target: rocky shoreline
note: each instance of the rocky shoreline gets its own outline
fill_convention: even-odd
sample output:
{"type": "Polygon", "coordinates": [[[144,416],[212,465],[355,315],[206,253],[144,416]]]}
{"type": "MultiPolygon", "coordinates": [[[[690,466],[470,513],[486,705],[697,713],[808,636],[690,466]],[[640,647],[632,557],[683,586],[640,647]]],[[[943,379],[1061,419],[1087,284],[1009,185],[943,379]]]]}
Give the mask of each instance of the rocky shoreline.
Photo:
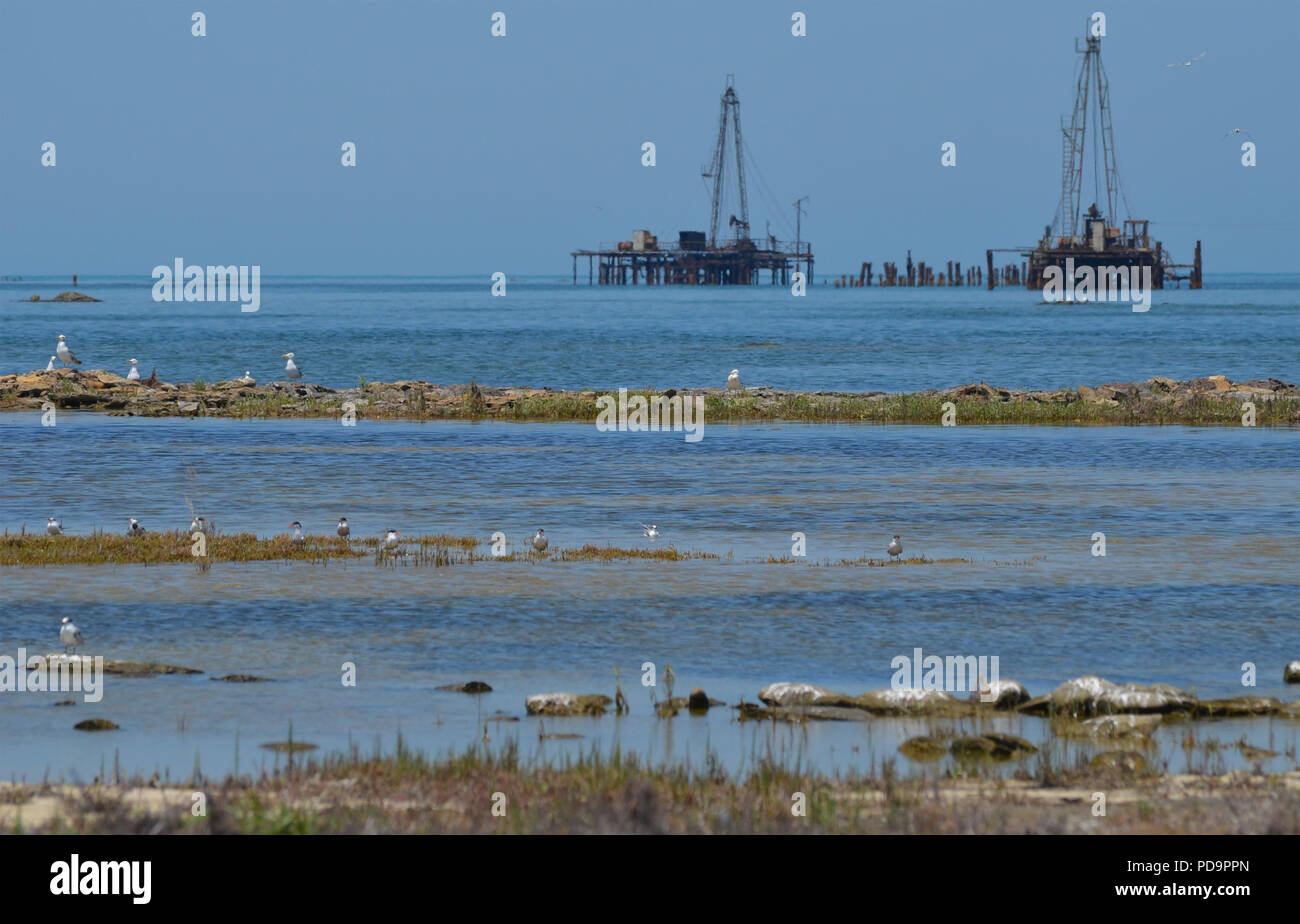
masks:
{"type": "MultiPolygon", "coordinates": [[[[1300,387],[1274,378],[1234,382],[1221,374],[1180,381],[1157,376],[1141,382],[1119,382],[1049,391],[1007,389],[981,383],[904,394],[884,392],[798,392],[758,386],[731,393],[724,388],[629,390],[628,395],[670,398],[703,397],[706,419],[713,421],[776,420],[938,424],[948,412],[954,424],[1056,424],[1060,425],[1205,424],[1241,425],[1250,403],[1256,425],[1300,424],[1300,387]]],[[[308,418],[339,417],[352,412],[357,419],[595,421],[602,410],[597,399],[614,391],[434,384],[421,381],[374,382],[345,390],[310,383],[279,381],[259,385],[242,378],[218,382],[167,383],[154,376],[137,382],[107,371],[63,368],[0,376],[0,411],[72,410],[145,417],[308,418]]]]}

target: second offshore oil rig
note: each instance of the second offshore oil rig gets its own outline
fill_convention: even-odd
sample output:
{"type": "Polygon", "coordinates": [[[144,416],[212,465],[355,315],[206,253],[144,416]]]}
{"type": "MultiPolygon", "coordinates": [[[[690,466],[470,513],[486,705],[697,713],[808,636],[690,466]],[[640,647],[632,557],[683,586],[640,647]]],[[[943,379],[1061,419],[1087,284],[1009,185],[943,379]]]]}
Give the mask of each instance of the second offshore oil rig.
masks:
{"type": "Polygon", "coordinates": [[[1060,197],[1053,223],[1045,228],[1043,238],[1032,248],[997,248],[986,251],[987,288],[1015,279],[1031,289],[1043,288],[1048,267],[1105,269],[1150,268],[1152,288],[1163,289],[1167,281],[1176,285],[1185,280],[1193,290],[1202,288],[1201,242],[1197,240],[1192,264],[1176,264],[1161,242],[1151,240],[1148,219],[1127,218],[1119,226],[1115,222],[1119,198],[1123,200],[1127,215],[1133,213],[1117,169],[1108,82],[1101,60],[1100,37],[1089,32],[1082,48],[1076,39],[1075,52],[1083,55],[1077,78],[1073,113],[1068,129],[1062,121],[1062,176],[1060,197]],[[1101,164],[1094,163],[1098,200],[1101,196],[1099,174],[1105,174],[1105,213],[1093,202],[1081,216],[1085,145],[1090,114],[1100,138],[1101,164]],[[1027,259],[1016,272],[994,269],[994,252],[1014,252],[1027,259]]]}
{"type": "Polygon", "coordinates": [[[701,174],[712,182],[710,231],[678,231],[677,241],[662,241],[648,230],[634,230],[631,240],[601,245],[598,249],[572,251],[573,285],[579,282],[579,260],[586,259],[588,284],[613,285],[745,285],[759,283],[766,272],[770,284],[790,285],[793,273],[802,272],[806,283],[812,284],[814,259],[810,243],[801,239],[802,198],[796,204],[796,241],[779,241],[769,233],[761,243],[751,237],[739,100],[735,92],[733,79],[729,74],[721,102],[717,141],[711,163],[701,174]],[[731,213],[723,230],[723,206],[729,147],[734,149],[735,181],[738,191],[738,215],[731,213]]]}

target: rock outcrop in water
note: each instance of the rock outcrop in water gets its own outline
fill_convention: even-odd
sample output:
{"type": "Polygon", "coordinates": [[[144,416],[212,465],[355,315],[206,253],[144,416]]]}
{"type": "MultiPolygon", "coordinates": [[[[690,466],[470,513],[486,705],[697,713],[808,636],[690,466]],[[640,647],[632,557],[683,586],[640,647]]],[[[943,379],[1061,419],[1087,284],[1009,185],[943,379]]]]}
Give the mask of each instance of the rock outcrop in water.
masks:
{"type": "MultiPolygon", "coordinates": [[[[1300,387],[1275,379],[1232,382],[1222,375],[1179,381],[1157,377],[1142,382],[1116,383],[1052,391],[1004,389],[982,383],[903,394],[880,392],[798,392],[756,386],[734,394],[723,388],[690,388],[633,393],[685,398],[703,397],[708,417],[723,419],[855,420],[901,423],[937,423],[945,401],[957,405],[957,423],[1239,423],[1244,402],[1254,403],[1259,423],[1300,422],[1300,387]]],[[[0,410],[40,410],[47,400],[57,407],[136,416],[305,417],[341,416],[348,407],[361,419],[417,419],[595,420],[601,410],[595,402],[605,392],[552,390],[546,388],[440,385],[419,381],[378,382],[341,390],[308,383],[277,381],[255,386],[239,379],[172,384],[154,379],[131,381],[110,371],[61,368],[0,376],[0,410]]]]}
{"type": "Polygon", "coordinates": [[[546,693],[526,697],[525,704],[527,712],[534,715],[555,716],[602,715],[613,702],[610,697],[598,694],[546,693]]]}
{"type": "Polygon", "coordinates": [[[1086,717],[1112,713],[1154,713],[1191,712],[1197,703],[1194,697],[1168,684],[1161,683],[1146,685],[1133,683],[1115,684],[1094,675],[1088,675],[1061,683],[1051,694],[1033,699],[1019,707],[1021,711],[1033,714],[1053,714],[1086,717]]]}

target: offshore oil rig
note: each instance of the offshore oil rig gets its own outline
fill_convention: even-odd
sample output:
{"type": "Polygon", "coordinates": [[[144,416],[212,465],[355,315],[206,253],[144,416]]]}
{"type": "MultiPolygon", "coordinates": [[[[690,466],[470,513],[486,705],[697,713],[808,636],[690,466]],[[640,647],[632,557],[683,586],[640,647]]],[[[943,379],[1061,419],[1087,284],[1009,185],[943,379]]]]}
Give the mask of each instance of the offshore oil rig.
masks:
{"type": "MultiPolygon", "coordinates": [[[[1151,240],[1148,219],[1127,218],[1116,226],[1117,199],[1123,199],[1126,215],[1133,212],[1120,179],[1116,161],[1108,82],[1101,60],[1100,37],[1089,33],[1082,48],[1076,38],[1075,51],[1083,56],[1077,76],[1073,115],[1067,128],[1062,119],[1062,181],[1057,212],[1038,244],[1031,248],[997,248],[986,251],[988,289],[993,289],[998,279],[1022,281],[1028,289],[1043,288],[1045,269],[1057,265],[1064,274],[1069,259],[1073,268],[1150,267],[1152,288],[1163,289],[1166,282],[1188,281],[1190,288],[1201,289],[1201,241],[1196,242],[1193,264],[1176,264],[1160,242],[1151,240]],[[1105,213],[1095,201],[1080,215],[1089,116],[1093,118],[1092,130],[1100,136],[1101,164],[1093,163],[1095,191],[1100,202],[1101,174],[1105,183],[1105,213]],[[1014,252],[1027,259],[1027,263],[994,271],[994,252],[1014,252]]],[[[1097,148],[1097,134],[1092,141],[1097,148]]]]}
{"type": "Polygon", "coordinates": [[[599,249],[572,251],[573,284],[578,285],[580,260],[586,257],[588,284],[613,285],[745,285],[759,283],[765,271],[771,284],[790,285],[793,272],[802,272],[806,283],[812,283],[814,259],[810,243],[801,239],[802,198],[794,204],[796,215],[796,238],[793,243],[779,241],[769,233],[761,243],[751,237],[739,100],[734,88],[734,78],[729,74],[721,102],[717,140],[711,164],[702,171],[703,178],[712,181],[710,226],[708,231],[678,231],[677,241],[662,241],[648,230],[635,230],[631,240],[601,245],[599,249]],[[728,188],[727,170],[729,146],[734,152],[735,180],[738,191],[738,214],[730,213],[723,234],[724,190],[728,188]]]}

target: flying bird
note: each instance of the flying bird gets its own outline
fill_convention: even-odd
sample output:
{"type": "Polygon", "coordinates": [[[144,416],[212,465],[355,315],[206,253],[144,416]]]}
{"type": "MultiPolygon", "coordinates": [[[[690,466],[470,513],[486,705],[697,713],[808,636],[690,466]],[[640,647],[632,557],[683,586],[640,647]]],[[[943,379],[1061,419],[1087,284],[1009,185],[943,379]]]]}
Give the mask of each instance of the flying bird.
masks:
{"type": "Polygon", "coordinates": [[[295,355],[292,351],[281,355],[287,360],[285,368],[286,374],[290,379],[300,379],[302,376],[302,372],[295,362],[295,355]]]}
{"type": "Polygon", "coordinates": [[[47,366],[44,371],[49,372],[55,371],[55,366],[56,356],[52,355],[49,360],[47,366]]]}
{"type": "Polygon", "coordinates": [[[132,536],[138,536],[142,535],[146,532],[138,520],[134,518],[128,518],[128,526],[127,535],[132,536]]]}
{"type": "Polygon", "coordinates": [[[56,355],[60,361],[66,364],[76,364],[80,366],[81,362],[75,355],[68,346],[64,335],[58,335],[56,346],[56,355]]]}
{"type": "Polygon", "coordinates": [[[539,552],[544,552],[548,546],[548,540],[544,533],[543,529],[539,528],[535,535],[531,538],[531,542],[534,548],[539,552]]]}
{"type": "Polygon", "coordinates": [[[51,515],[48,520],[46,528],[47,534],[52,536],[56,535],[60,535],[63,533],[61,522],[51,515]]]}
{"type": "Polygon", "coordinates": [[[1188,60],[1173,63],[1165,65],[1167,67],[1177,67],[1181,66],[1186,67],[1190,67],[1195,62],[1204,57],[1208,52],[1204,51],[1196,56],[1188,60]]]}
{"type": "Polygon", "coordinates": [[[294,545],[301,546],[305,544],[305,537],[302,530],[302,524],[298,521],[294,521],[293,523],[289,524],[294,530],[292,541],[294,545]]]}
{"type": "Polygon", "coordinates": [[[738,369],[732,369],[728,376],[726,383],[728,390],[733,391],[741,391],[744,387],[741,381],[738,369]]]}
{"type": "Polygon", "coordinates": [[[340,517],[337,525],[336,530],[338,536],[346,539],[350,534],[350,527],[346,518],[347,517],[340,517]]]}
{"type": "Polygon", "coordinates": [[[899,535],[895,535],[887,548],[887,551],[891,558],[891,560],[896,560],[901,554],[903,551],[899,535]]]}
{"type": "Polygon", "coordinates": [[[656,540],[659,536],[659,530],[656,524],[648,524],[640,523],[643,529],[643,536],[652,540],[656,540]]]}
{"type": "Polygon", "coordinates": [[[70,617],[64,616],[61,621],[61,627],[59,633],[60,642],[64,645],[66,654],[71,649],[75,651],[76,647],[83,643],[84,639],[82,632],[76,625],[71,622],[70,617]]]}
{"type": "Polygon", "coordinates": [[[1235,134],[1243,134],[1247,137],[1251,137],[1250,133],[1246,130],[1239,128],[1235,128],[1225,134],[1221,140],[1223,140],[1235,134]]]}
{"type": "Polygon", "coordinates": [[[137,359],[132,358],[128,360],[130,368],[127,374],[126,379],[130,381],[139,381],[141,377],[139,372],[137,359]]]}

